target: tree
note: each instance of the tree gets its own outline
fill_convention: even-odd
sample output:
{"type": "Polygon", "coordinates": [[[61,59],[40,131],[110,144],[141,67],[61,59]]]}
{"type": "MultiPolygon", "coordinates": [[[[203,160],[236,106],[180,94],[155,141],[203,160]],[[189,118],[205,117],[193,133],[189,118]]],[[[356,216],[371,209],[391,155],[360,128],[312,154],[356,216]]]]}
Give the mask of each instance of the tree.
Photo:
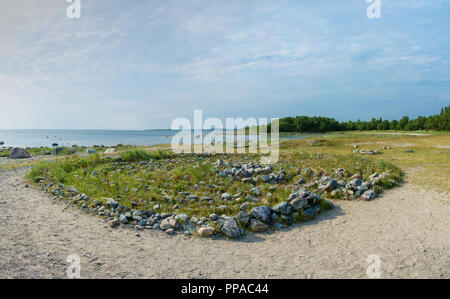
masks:
{"type": "MultiPolygon", "coordinates": [[[[288,117],[280,119],[280,132],[309,132],[313,133],[334,131],[351,130],[431,130],[450,131],[450,106],[442,107],[440,114],[424,117],[426,116],[420,116],[415,119],[410,120],[408,116],[404,116],[400,121],[394,120],[390,122],[386,120],[373,118],[369,121],[364,121],[358,120],[355,122],[350,121],[346,122],[337,122],[334,118],[322,117],[312,117],[304,116],[288,117]]],[[[270,131],[270,123],[268,127],[270,131]]]]}
{"type": "Polygon", "coordinates": [[[398,121],[394,119],[394,120],[391,121],[390,125],[390,129],[393,130],[397,130],[398,128],[399,121],[398,123],[398,121]]]}
{"type": "Polygon", "coordinates": [[[399,130],[405,130],[406,127],[409,121],[409,117],[408,116],[404,116],[399,122],[398,127],[399,130]]]}

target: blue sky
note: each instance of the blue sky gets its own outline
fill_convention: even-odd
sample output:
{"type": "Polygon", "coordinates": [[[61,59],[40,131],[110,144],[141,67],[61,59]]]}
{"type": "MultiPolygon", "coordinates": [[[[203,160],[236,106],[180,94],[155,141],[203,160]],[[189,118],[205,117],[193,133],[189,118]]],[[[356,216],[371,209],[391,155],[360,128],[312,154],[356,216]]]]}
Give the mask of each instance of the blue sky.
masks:
{"type": "Polygon", "coordinates": [[[437,114],[441,107],[450,103],[450,0],[382,0],[381,19],[368,19],[366,13],[369,4],[364,0],[275,1],[261,0],[199,0],[157,1],[81,0],[81,19],[69,19],[66,15],[67,2],[63,0],[0,0],[0,129],[28,128],[41,129],[139,129],[168,128],[175,117],[193,117],[193,109],[202,109],[205,117],[279,117],[301,115],[329,116],[341,120],[367,120],[372,117],[399,118],[404,115],[411,116],[437,114]]]}

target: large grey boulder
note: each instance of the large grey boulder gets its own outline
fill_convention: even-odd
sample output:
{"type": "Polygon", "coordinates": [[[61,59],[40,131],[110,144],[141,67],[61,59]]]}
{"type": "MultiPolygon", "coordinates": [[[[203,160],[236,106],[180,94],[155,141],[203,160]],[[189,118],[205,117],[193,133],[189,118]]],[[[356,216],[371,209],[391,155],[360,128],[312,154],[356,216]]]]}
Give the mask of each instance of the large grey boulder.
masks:
{"type": "Polygon", "coordinates": [[[240,211],[235,217],[239,223],[240,224],[243,226],[249,225],[248,224],[250,220],[250,215],[249,215],[244,211],[240,211]]]}
{"type": "Polygon", "coordinates": [[[273,206],[272,209],[274,211],[281,214],[287,215],[291,214],[292,210],[292,206],[288,203],[286,202],[282,202],[273,206]]]}
{"type": "Polygon", "coordinates": [[[254,207],[251,211],[251,216],[265,223],[271,223],[272,211],[270,207],[266,206],[257,206],[259,207],[254,207]]]}
{"type": "Polygon", "coordinates": [[[300,211],[304,209],[308,206],[308,202],[307,199],[301,198],[294,198],[290,203],[295,211],[300,211]]]}
{"type": "Polygon", "coordinates": [[[10,159],[22,159],[31,158],[31,154],[26,151],[26,150],[18,148],[14,148],[10,155],[10,159]]]}

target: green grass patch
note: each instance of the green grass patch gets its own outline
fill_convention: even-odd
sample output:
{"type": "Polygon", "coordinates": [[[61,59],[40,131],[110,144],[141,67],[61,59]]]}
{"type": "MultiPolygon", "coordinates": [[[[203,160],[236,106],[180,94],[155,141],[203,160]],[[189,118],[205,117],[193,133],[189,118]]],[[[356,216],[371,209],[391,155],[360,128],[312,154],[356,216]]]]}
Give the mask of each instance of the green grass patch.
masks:
{"type": "MultiPolygon", "coordinates": [[[[111,158],[96,154],[85,157],[78,156],[62,158],[54,161],[43,161],[34,166],[27,177],[36,182],[43,180],[47,183],[53,183],[53,187],[48,190],[50,192],[60,185],[73,186],[80,192],[89,195],[91,202],[96,199],[103,203],[106,198],[112,198],[129,208],[142,210],[153,209],[155,205],[160,206],[155,210],[159,213],[177,214],[182,213],[197,217],[208,216],[213,213],[230,215],[237,215],[243,203],[248,203],[248,211],[253,207],[260,205],[272,206],[286,199],[296,188],[293,183],[303,177],[310,183],[323,175],[332,174],[336,168],[346,168],[349,174],[360,173],[366,179],[374,172],[389,172],[391,181],[384,182],[382,187],[391,187],[401,180],[402,171],[390,163],[367,157],[337,154],[322,154],[307,152],[282,153],[279,163],[273,164],[273,172],[286,171],[286,181],[278,184],[264,183],[256,178],[256,185],[243,181],[239,178],[217,175],[221,171],[233,168],[234,163],[259,162],[259,155],[241,154],[222,155],[216,157],[186,154],[176,155],[168,151],[158,150],[149,152],[137,149],[124,152],[115,157],[111,158]],[[225,166],[217,166],[213,163],[219,158],[229,164],[225,166]],[[256,186],[262,193],[258,196],[251,195],[251,189],[256,186]],[[233,197],[227,200],[221,196],[227,192],[233,197]],[[305,174],[305,169],[310,169],[314,175],[305,174]],[[208,196],[208,200],[199,199],[208,196]]],[[[299,215],[298,220],[305,216],[299,215]]],[[[65,196],[70,195],[66,191],[65,196]]]]}

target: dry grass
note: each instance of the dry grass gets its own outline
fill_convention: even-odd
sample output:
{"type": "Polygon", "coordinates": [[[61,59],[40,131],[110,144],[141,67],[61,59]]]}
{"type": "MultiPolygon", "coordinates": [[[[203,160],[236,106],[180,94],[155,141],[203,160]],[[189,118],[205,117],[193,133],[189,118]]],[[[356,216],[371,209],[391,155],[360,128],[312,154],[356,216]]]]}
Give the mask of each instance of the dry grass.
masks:
{"type": "Polygon", "coordinates": [[[326,134],[319,138],[319,142],[312,142],[311,139],[289,141],[282,143],[282,150],[291,152],[302,151],[321,153],[346,154],[351,154],[356,144],[360,149],[381,150],[383,154],[370,157],[373,159],[380,159],[394,164],[410,174],[407,179],[427,189],[431,189],[440,192],[450,192],[450,134],[446,133],[435,134],[420,136],[383,134],[342,133],[326,134]],[[383,145],[392,148],[390,149],[383,149],[383,145]],[[412,153],[406,151],[412,149],[412,153]]]}

